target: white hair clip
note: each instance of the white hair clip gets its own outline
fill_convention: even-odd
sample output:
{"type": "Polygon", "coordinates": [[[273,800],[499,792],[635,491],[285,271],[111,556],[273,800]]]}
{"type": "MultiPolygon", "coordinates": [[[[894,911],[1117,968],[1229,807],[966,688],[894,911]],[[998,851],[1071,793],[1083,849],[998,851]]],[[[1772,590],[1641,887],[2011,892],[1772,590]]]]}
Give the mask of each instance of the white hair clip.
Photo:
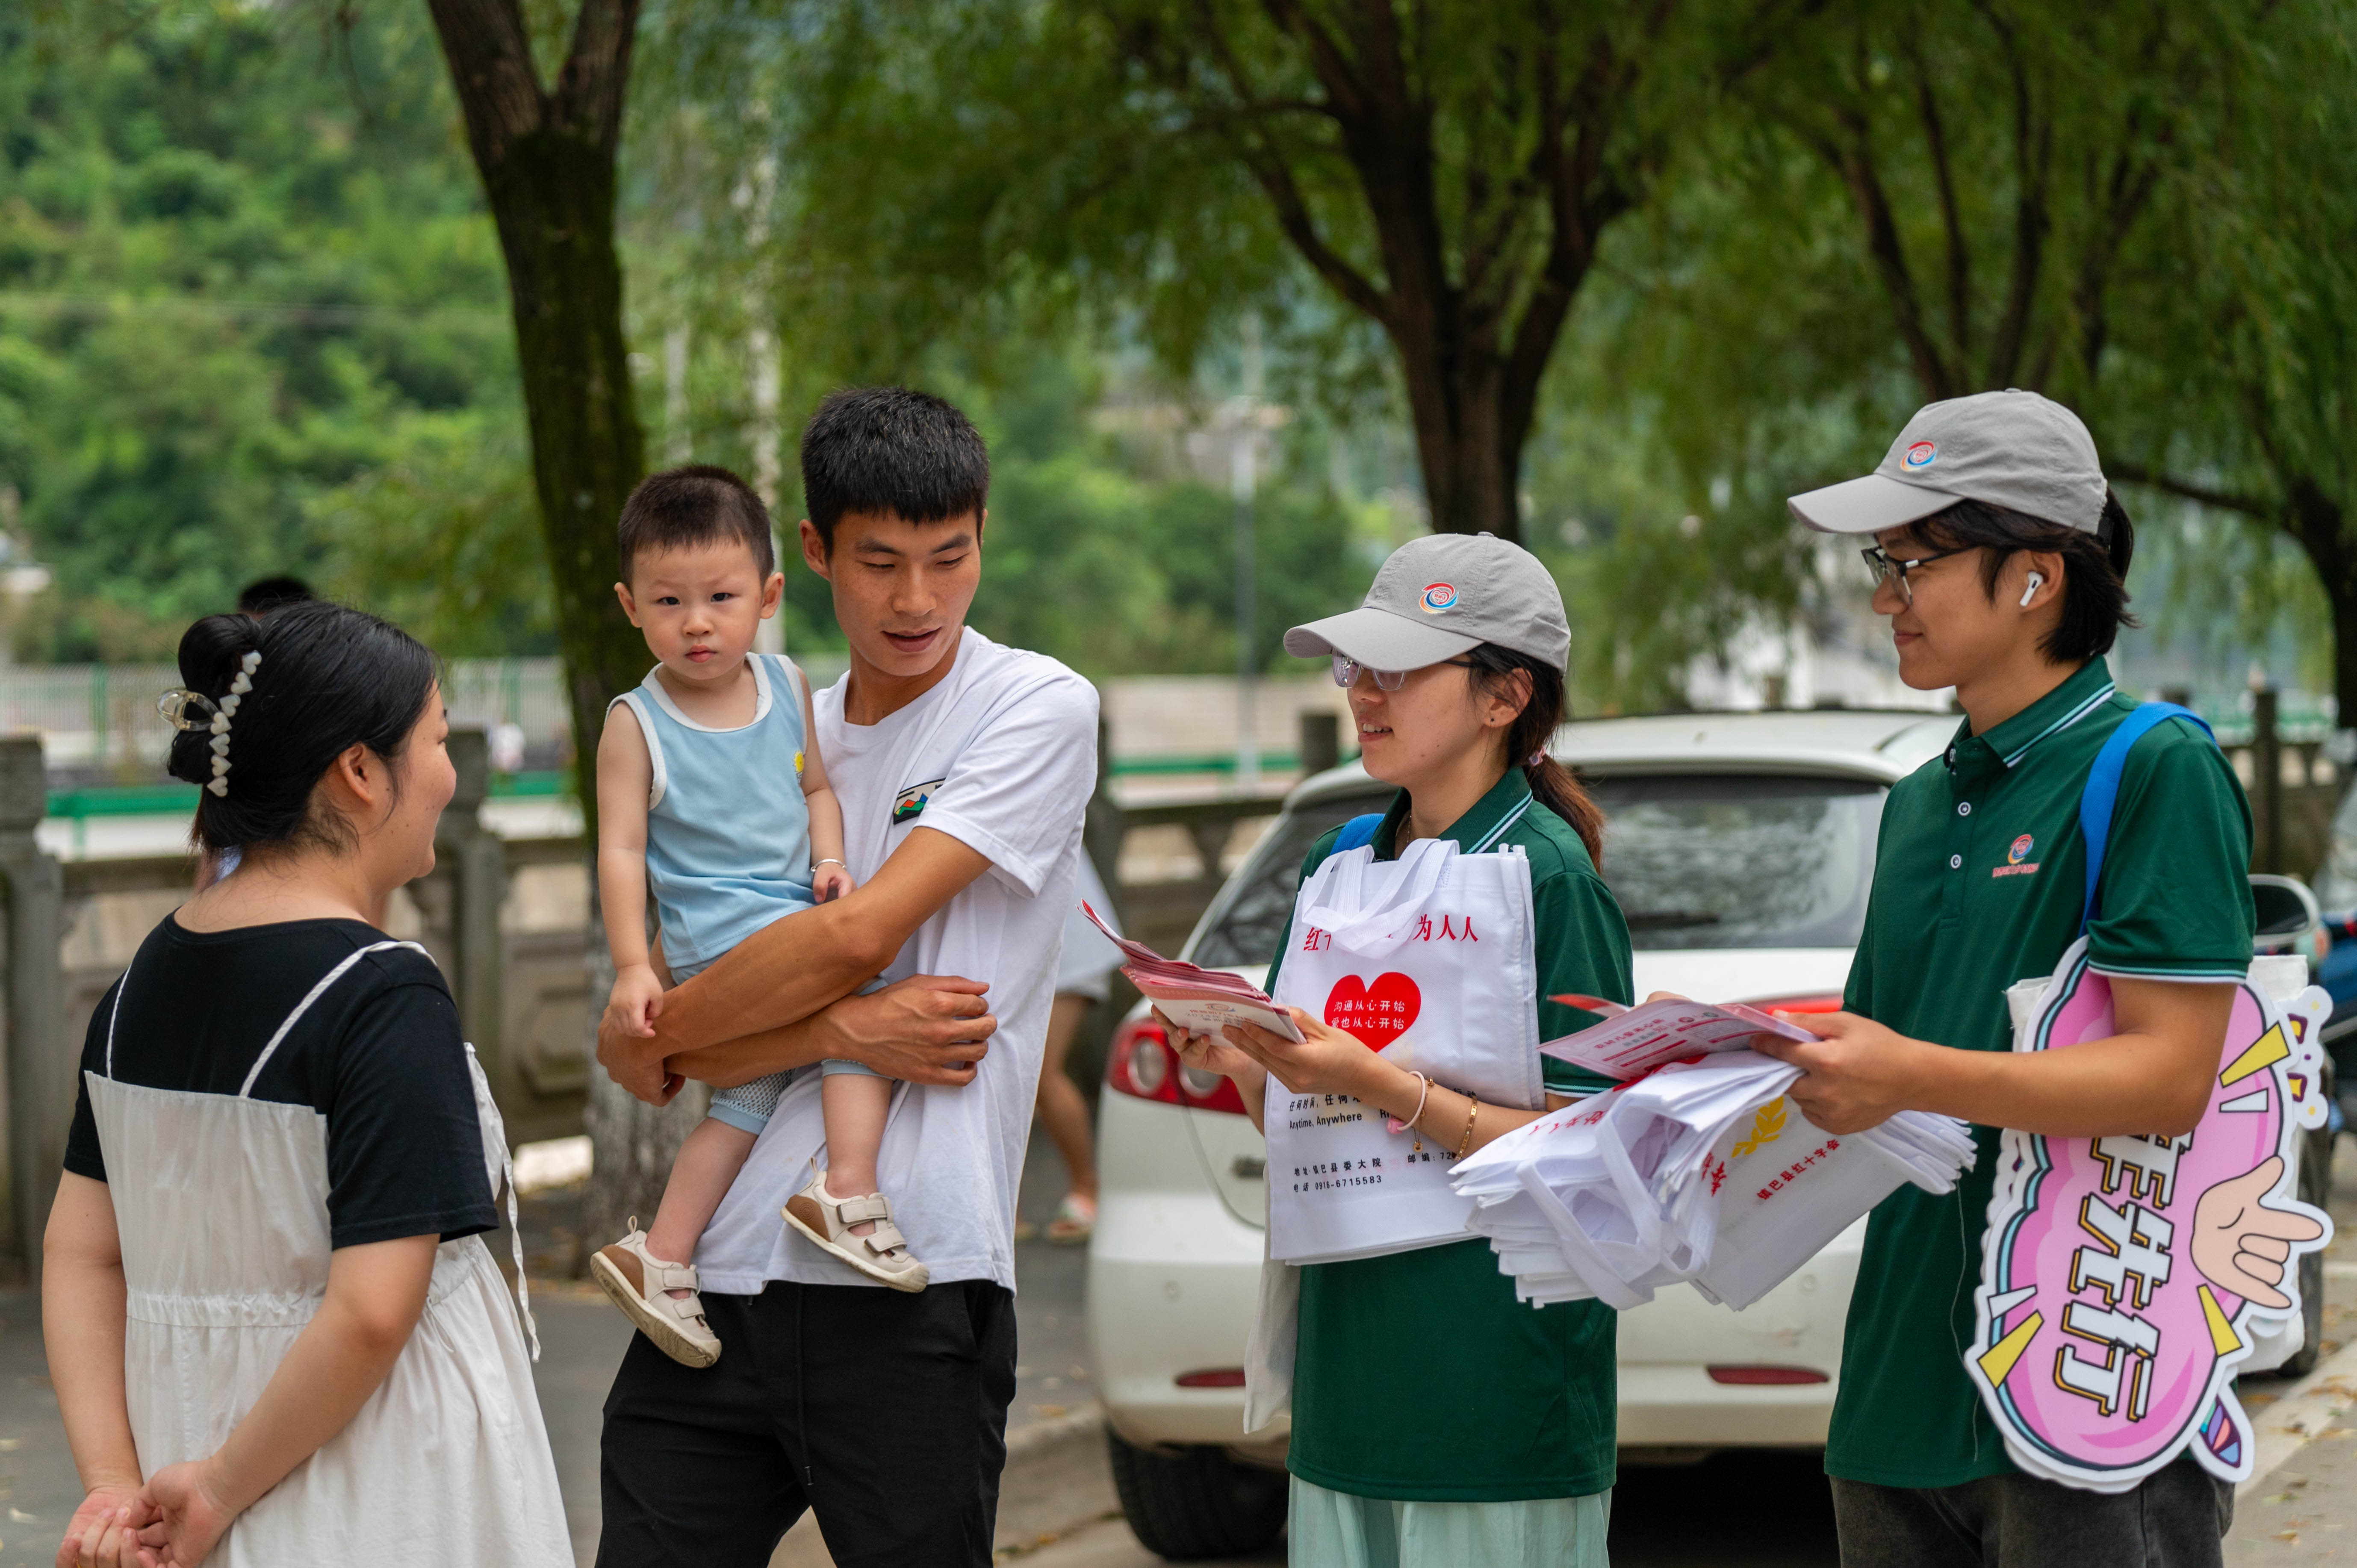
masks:
{"type": "Polygon", "coordinates": [[[157,703],[159,713],[179,731],[209,733],[212,778],[204,787],[218,798],[228,794],[226,778],[231,767],[228,756],[231,724],[245,695],[253,690],[253,677],[263,660],[258,650],[244,653],[227,693],[218,701],[184,687],[162,693],[157,703]],[[210,723],[189,716],[192,708],[210,715],[210,723]]]}

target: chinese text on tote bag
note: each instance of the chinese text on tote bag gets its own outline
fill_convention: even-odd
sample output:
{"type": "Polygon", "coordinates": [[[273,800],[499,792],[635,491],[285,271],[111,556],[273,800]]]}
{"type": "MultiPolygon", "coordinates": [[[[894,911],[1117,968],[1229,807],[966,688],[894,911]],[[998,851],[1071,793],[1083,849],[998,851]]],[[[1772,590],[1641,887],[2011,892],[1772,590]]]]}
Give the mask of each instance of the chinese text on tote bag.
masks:
{"type": "MultiPolygon", "coordinates": [[[[1530,867],[1519,846],[1466,855],[1449,840],[1422,840],[1395,861],[1379,863],[1364,846],[1331,855],[1301,885],[1275,998],[1344,1029],[1401,1068],[1491,1103],[1534,1111],[1543,1104],[1530,867]]],[[[1390,1134],[1382,1112],[1344,1095],[1291,1093],[1272,1075],[1267,1085],[1265,1117],[1269,1165],[1269,1256],[1288,1263],[1324,1262],[1406,1251],[1465,1239],[1471,1202],[1454,1194],[1449,1182],[1449,1130],[1426,1127],[1419,1154],[1410,1133],[1390,1134]]]]}

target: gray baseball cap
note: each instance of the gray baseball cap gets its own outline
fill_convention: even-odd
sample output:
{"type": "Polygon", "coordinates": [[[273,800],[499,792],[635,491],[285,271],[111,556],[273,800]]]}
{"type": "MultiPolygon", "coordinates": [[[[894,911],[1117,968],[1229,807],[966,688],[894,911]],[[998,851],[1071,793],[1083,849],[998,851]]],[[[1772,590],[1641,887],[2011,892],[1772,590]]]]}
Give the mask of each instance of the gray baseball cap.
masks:
{"type": "Polygon", "coordinates": [[[2097,532],[2108,489],[2094,444],[2083,423],[2070,410],[2035,392],[2007,389],[1926,404],[1911,417],[1874,473],[1788,499],[1789,510],[1798,521],[1820,532],[1861,535],[1906,525],[1968,498],[2091,533],[2097,532]]]}
{"type": "Polygon", "coordinates": [[[1447,661],[1486,641],[1529,655],[1559,671],[1566,669],[1571,639],[1560,593],[1551,575],[1534,555],[1517,545],[1485,532],[1474,535],[1442,533],[1414,540],[1395,550],[1379,570],[1360,608],[1294,628],[1285,637],[1286,651],[1306,658],[1339,653],[1369,668],[1391,671],[1415,670],[1447,661]]]}

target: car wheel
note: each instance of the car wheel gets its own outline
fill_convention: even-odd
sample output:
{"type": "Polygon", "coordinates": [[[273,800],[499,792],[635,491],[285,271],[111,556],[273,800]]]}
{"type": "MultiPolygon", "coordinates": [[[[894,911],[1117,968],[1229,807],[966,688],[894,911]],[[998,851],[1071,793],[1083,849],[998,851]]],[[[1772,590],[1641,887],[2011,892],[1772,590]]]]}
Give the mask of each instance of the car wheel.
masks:
{"type": "Polygon", "coordinates": [[[1242,1554],[1267,1545],[1278,1536],[1286,1518],[1288,1482],[1285,1473],[1241,1464],[1216,1447],[1189,1447],[1160,1451],[1132,1445],[1108,1430],[1111,1467],[1122,1510],[1140,1543],[1168,1561],[1190,1561],[1242,1554]]]}

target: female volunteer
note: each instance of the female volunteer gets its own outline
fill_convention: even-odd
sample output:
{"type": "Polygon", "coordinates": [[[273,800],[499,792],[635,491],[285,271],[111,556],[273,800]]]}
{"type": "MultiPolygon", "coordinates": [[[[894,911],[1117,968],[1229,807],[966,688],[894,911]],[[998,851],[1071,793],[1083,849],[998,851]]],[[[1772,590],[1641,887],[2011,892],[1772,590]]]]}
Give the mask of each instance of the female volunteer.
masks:
{"type": "Polygon", "coordinates": [[[92,1015],[62,1180],[46,1234],[43,1317],[51,1376],[88,1497],[70,1526],[59,1563],[119,1564],[143,1554],[182,1568],[211,1559],[240,1568],[301,1563],[552,1568],[573,1561],[517,1310],[479,1234],[496,1226],[493,1179],[507,1148],[445,983],[429,957],[380,929],[392,892],[433,867],[436,822],[456,787],[432,653],[393,627],[340,606],[308,603],[197,622],[178,650],[185,689],[166,694],[175,775],[202,784],[194,833],[201,849],[242,852],[235,870],[164,918],[92,1015]]]}
{"type": "MultiPolygon", "coordinates": [[[[1485,1240],[1302,1269],[1290,1455],[1292,1563],[1322,1568],[1438,1568],[1468,1564],[1603,1568],[1616,1444],[1615,1314],[1594,1301],[1534,1308],[1518,1303],[1485,1240]]],[[[1376,856],[1389,860],[1417,838],[1450,838],[1467,854],[1517,844],[1529,858],[1533,878],[1540,1038],[1557,1037],[1594,1020],[1546,998],[1569,992],[1625,1002],[1631,996],[1629,937],[1620,909],[1596,871],[1602,816],[1570,775],[1543,751],[1562,716],[1568,627],[1555,583],[1528,552],[1488,535],[1428,537],[1405,545],[1383,564],[1360,609],[1289,631],[1290,652],[1331,655],[1354,712],[1366,771],[1400,789],[1372,840],[1376,856]]],[[[1460,1157],[1540,1113],[1475,1101],[1395,1068],[1349,1035],[1296,1010],[1305,1044],[1251,1028],[1184,1040],[1187,1061],[1233,1078],[1257,1122],[1269,1073],[1296,1092],[1346,1093],[1402,1121],[1418,1117],[1421,1137],[1460,1157]]],[[[1550,1109],[1600,1084],[1550,1058],[1544,1065],[1550,1109]]],[[[1334,849],[1330,832],[1309,854],[1304,877],[1334,849]]]]}

